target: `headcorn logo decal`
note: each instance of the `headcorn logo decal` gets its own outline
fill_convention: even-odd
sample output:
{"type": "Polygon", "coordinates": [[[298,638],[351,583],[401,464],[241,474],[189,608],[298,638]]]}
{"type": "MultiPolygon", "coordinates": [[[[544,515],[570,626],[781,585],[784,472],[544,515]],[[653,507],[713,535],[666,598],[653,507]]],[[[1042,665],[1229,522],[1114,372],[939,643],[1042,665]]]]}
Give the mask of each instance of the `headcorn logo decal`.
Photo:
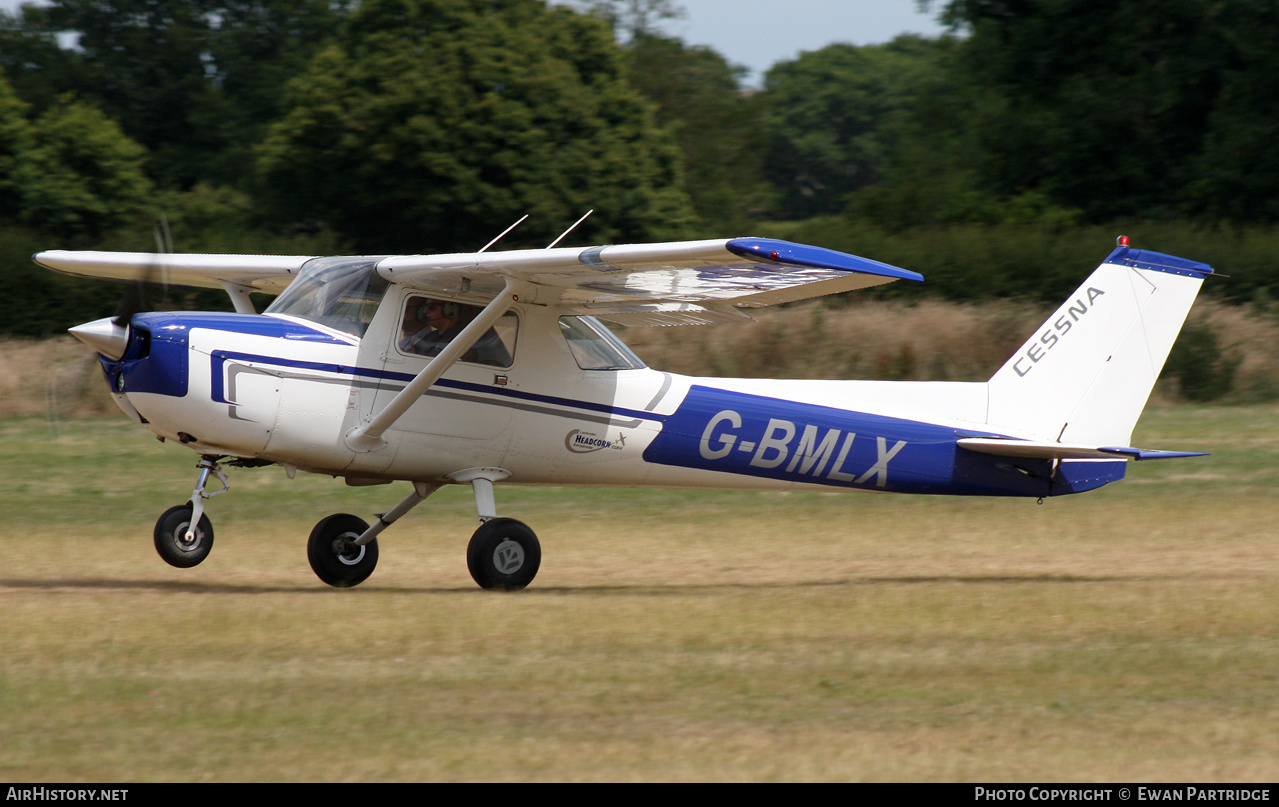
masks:
{"type": "Polygon", "coordinates": [[[572,453],[590,453],[605,449],[621,450],[625,444],[625,435],[619,432],[616,440],[610,440],[596,433],[575,429],[567,434],[565,440],[565,447],[572,453]]]}

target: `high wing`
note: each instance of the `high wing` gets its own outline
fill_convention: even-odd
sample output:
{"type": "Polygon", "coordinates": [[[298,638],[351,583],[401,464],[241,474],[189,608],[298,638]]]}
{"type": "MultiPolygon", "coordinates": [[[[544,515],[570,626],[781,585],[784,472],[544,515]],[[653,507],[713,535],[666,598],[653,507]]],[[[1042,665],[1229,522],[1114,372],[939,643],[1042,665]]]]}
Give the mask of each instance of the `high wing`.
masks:
{"type": "Polygon", "coordinates": [[[290,256],[211,254],[180,254],[125,252],[52,250],[34,254],[33,259],[37,264],[54,271],[74,276],[131,281],[142,280],[176,285],[226,289],[227,284],[267,293],[278,293],[286,286],[304,263],[316,256],[290,256]]]}
{"type": "Polygon", "coordinates": [[[385,278],[413,286],[444,291],[464,288],[496,295],[505,276],[520,279],[538,286],[538,303],[563,305],[575,313],[588,314],[626,325],[676,325],[739,321],[750,318],[737,309],[760,307],[868,287],[903,279],[923,281],[921,274],[845,253],[773,239],[741,238],[734,239],[424,256],[400,256],[383,259],[377,269],[385,278]]]}
{"type": "MultiPolygon", "coordinates": [[[[771,239],[741,238],[736,239],[433,255],[392,256],[378,259],[377,272],[391,281],[449,296],[492,298],[504,288],[507,278],[533,284],[536,301],[628,325],[680,325],[749,320],[739,309],[760,307],[863,288],[903,279],[923,281],[921,274],[833,250],[771,239]]],[[[38,264],[69,275],[126,280],[149,279],[176,284],[226,289],[235,298],[235,289],[278,293],[312,256],[196,255],[50,251],[32,256],[38,264]]]]}

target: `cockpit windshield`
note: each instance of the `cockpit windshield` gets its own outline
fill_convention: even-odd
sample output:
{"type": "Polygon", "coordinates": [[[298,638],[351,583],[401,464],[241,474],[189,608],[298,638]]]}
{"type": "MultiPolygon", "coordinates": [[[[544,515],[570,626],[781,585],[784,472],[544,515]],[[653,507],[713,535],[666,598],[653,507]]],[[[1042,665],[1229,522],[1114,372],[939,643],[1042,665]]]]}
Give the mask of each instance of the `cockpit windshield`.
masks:
{"type": "Polygon", "coordinates": [[[359,337],[363,336],[387,289],[389,283],[373,270],[381,257],[318,257],[306,262],[295,279],[263,313],[283,314],[304,318],[359,337]]]}

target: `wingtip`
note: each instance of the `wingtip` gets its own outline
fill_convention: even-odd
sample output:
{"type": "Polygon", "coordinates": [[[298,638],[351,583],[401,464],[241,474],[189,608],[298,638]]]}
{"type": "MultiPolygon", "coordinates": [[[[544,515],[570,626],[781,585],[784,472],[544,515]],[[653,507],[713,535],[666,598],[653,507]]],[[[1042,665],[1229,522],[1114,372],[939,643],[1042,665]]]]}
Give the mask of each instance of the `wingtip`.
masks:
{"type": "Polygon", "coordinates": [[[868,274],[903,280],[924,281],[922,274],[877,261],[830,249],[775,239],[747,237],[731,239],[724,246],[731,252],[741,257],[798,266],[868,274]]]}

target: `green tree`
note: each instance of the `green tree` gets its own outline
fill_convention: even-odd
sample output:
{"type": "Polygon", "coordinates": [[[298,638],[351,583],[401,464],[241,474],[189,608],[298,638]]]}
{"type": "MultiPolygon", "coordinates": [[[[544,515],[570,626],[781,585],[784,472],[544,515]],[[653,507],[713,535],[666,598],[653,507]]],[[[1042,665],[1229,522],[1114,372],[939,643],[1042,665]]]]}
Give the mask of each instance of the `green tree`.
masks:
{"type": "Polygon", "coordinates": [[[532,218],[507,244],[543,244],[590,207],[598,211],[575,237],[599,241],[664,239],[689,234],[694,217],[682,188],[679,151],[655,125],[650,107],[626,82],[621,55],[606,24],[566,8],[550,8],[537,0],[368,0],[352,15],[340,43],[322,51],[290,88],[285,112],[261,148],[260,166],[281,215],[295,221],[322,221],[366,251],[476,250],[521,213],[532,218]]]}
{"type": "Polygon", "coordinates": [[[681,6],[669,0],[580,0],[576,5],[591,14],[607,21],[626,42],[633,42],[638,36],[659,36],[657,25],[659,21],[682,18],[685,13],[681,6]]]}
{"type": "Polygon", "coordinates": [[[902,36],[885,45],[862,47],[838,43],[773,66],[765,75],[764,88],[769,139],[765,162],[765,177],[779,188],[781,217],[798,219],[841,210],[849,193],[879,181],[892,143],[890,123],[908,106],[932,72],[939,43],[915,36],[902,36]]]}
{"type": "Polygon", "coordinates": [[[747,69],[733,65],[712,49],[702,46],[689,46],[677,39],[642,32],[632,37],[626,51],[630,83],[657,107],[657,122],[673,132],[684,158],[686,187],[707,234],[745,233],[750,221],[768,209],[774,197],[767,185],[761,181],[764,139],[761,133],[762,97],[743,92],[740,83],[747,69]]]}
{"type": "Polygon", "coordinates": [[[83,76],[83,67],[74,49],[62,47],[56,30],[48,24],[46,6],[25,5],[14,15],[0,9],[0,69],[4,72],[17,95],[38,112],[55,102],[61,96],[89,83],[83,76]]]}
{"type": "Polygon", "coordinates": [[[108,115],[122,122],[128,134],[151,152],[151,174],[163,185],[188,185],[202,171],[205,157],[226,147],[223,127],[217,124],[225,110],[208,78],[203,54],[207,51],[207,6],[202,2],[152,2],[148,0],[56,0],[49,8],[25,10],[42,29],[75,33],[76,85],[64,89],[94,102],[108,115]],[[208,115],[211,106],[218,108],[208,115]]]}
{"type": "Polygon", "coordinates": [[[336,31],[341,12],[324,0],[54,0],[47,6],[24,6],[19,17],[0,18],[0,59],[23,98],[41,108],[67,92],[89,101],[122,124],[126,133],[150,151],[149,172],[164,187],[188,188],[201,179],[233,184],[244,179],[252,145],[262,137],[266,124],[277,115],[281,89],[288,78],[301,71],[321,44],[336,31]],[[70,37],[75,46],[61,47],[70,37]]]}
{"type": "Polygon", "coordinates": [[[93,241],[136,219],[145,209],[151,198],[151,184],[142,169],[146,151],[126,137],[115,123],[98,110],[81,102],[65,101],[41,113],[31,124],[31,145],[18,159],[15,176],[21,187],[21,222],[48,234],[74,241],[93,241]]]}
{"type": "MultiPolygon", "coordinates": [[[[1227,77],[1224,70],[1232,60],[1241,68],[1247,61],[1234,38],[1254,35],[1228,23],[1240,8],[1260,5],[1250,0],[953,0],[946,6],[946,20],[968,34],[964,43],[967,69],[1004,99],[1004,106],[982,122],[987,156],[980,170],[1005,195],[1036,189],[1062,204],[1082,209],[1090,219],[1100,221],[1126,215],[1171,216],[1181,210],[1187,189],[1203,167],[1199,159],[1227,77]]],[[[1268,15],[1274,17],[1273,3],[1265,3],[1268,15]]]]}
{"type": "Polygon", "coordinates": [[[1042,191],[1033,190],[1011,193],[991,185],[980,168],[991,156],[984,145],[983,123],[1004,106],[1003,98],[979,82],[958,62],[964,48],[958,40],[948,37],[934,42],[931,64],[911,86],[909,98],[885,122],[880,135],[887,148],[879,167],[880,180],[849,195],[846,212],[854,219],[868,221],[894,232],[919,227],[960,224],[1033,223],[1056,229],[1076,224],[1081,212],[1055,203],[1042,191]]]}
{"type": "Polygon", "coordinates": [[[145,151],[122,133],[115,123],[93,107],[64,97],[30,120],[30,106],[17,97],[4,75],[0,72],[0,213],[9,223],[18,222],[48,235],[79,241],[94,240],[135,219],[150,200],[151,186],[143,171],[145,151]]]}
{"type": "Polygon", "coordinates": [[[216,126],[227,147],[209,155],[217,162],[199,174],[201,179],[247,187],[251,173],[244,170],[254,160],[253,147],[264,138],[269,124],[282,114],[281,100],[286,82],[305,71],[314,53],[337,33],[344,12],[341,5],[327,0],[217,0],[208,15],[207,51],[203,55],[207,80],[212,84],[220,103],[209,104],[195,119],[200,125],[216,126]]]}
{"type": "Polygon", "coordinates": [[[0,71],[0,217],[12,220],[20,213],[21,187],[17,172],[22,157],[30,147],[30,125],[27,117],[28,105],[19,99],[6,79],[3,71],[0,71]]]}
{"type": "Polygon", "coordinates": [[[1215,19],[1222,31],[1223,48],[1219,95],[1209,118],[1202,150],[1192,166],[1193,177],[1185,193],[1189,211],[1213,219],[1279,221],[1279,153],[1274,146],[1279,140],[1279,18],[1273,3],[1259,0],[1237,0],[1220,11],[1215,19]]]}

